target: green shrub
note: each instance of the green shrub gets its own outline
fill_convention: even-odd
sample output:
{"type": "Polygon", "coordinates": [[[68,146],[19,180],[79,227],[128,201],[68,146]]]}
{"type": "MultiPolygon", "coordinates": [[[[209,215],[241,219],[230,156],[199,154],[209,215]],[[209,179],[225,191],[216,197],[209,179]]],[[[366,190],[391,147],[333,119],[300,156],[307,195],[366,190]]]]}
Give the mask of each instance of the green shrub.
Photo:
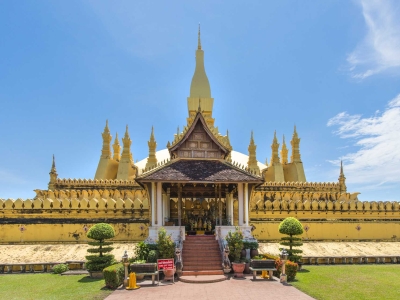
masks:
{"type": "MultiPolygon", "coordinates": [[[[286,261],[285,266],[285,272],[287,276],[287,280],[290,281],[294,280],[297,274],[298,264],[290,261],[286,261]]],[[[282,270],[282,266],[283,264],[281,260],[279,259],[277,259],[275,263],[275,266],[277,270],[278,271],[274,272],[274,276],[279,277],[280,277],[282,270]]]]}
{"type": "Polygon", "coordinates": [[[109,288],[114,289],[118,288],[121,284],[123,284],[125,272],[124,270],[124,266],[122,263],[118,263],[110,266],[106,268],[104,268],[103,273],[105,281],[106,286],[109,288]]]}
{"type": "Polygon", "coordinates": [[[160,228],[159,232],[158,230],[157,248],[159,256],[159,258],[164,259],[171,258],[175,258],[175,244],[173,240],[172,239],[171,235],[167,235],[165,228],[160,228]]]}
{"type": "Polygon", "coordinates": [[[147,260],[149,253],[152,250],[157,250],[157,244],[152,244],[142,241],[138,243],[138,244],[135,251],[135,256],[134,260],[147,260]]]}
{"type": "Polygon", "coordinates": [[[53,273],[56,274],[60,274],[69,270],[69,268],[67,264],[57,264],[59,265],[55,265],[52,269],[53,273]]]}
{"type": "Polygon", "coordinates": [[[236,227],[234,232],[230,231],[229,230],[228,234],[225,239],[226,239],[229,248],[230,254],[229,252],[229,257],[232,262],[240,262],[241,251],[243,248],[243,235],[241,231],[240,231],[238,227],[236,227]]]}
{"type": "Polygon", "coordinates": [[[86,268],[90,271],[101,271],[105,268],[111,265],[115,262],[113,255],[109,254],[104,254],[111,252],[114,248],[110,246],[113,243],[104,241],[115,236],[114,228],[110,225],[105,223],[98,223],[88,230],[87,237],[97,241],[89,242],[87,243],[92,246],[97,246],[97,248],[91,248],[86,251],[94,254],[86,256],[87,261],[86,264],[86,268]]]}
{"type": "Polygon", "coordinates": [[[249,242],[249,248],[247,248],[245,249],[258,250],[259,245],[258,242],[254,241],[253,242],[249,242]]]}
{"type": "Polygon", "coordinates": [[[243,243],[243,249],[250,249],[251,242],[244,240],[243,243]]]}
{"type": "Polygon", "coordinates": [[[156,263],[158,258],[158,252],[155,250],[150,250],[150,251],[147,258],[147,262],[150,263],[156,263]]]}

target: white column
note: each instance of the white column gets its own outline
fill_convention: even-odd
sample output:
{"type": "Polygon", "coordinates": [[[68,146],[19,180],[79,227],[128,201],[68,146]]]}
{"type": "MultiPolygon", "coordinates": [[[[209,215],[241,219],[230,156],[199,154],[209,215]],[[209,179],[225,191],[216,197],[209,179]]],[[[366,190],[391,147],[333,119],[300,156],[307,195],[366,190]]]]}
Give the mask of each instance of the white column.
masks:
{"type": "Polygon", "coordinates": [[[243,225],[243,209],[244,205],[243,196],[243,183],[238,183],[238,225],[241,226],[243,225]]]}
{"type": "Polygon", "coordinates": [[[244,222],[247,227],[249,224],[249,206],[248,189],[248,183],[245,183],[244,196],[245,201],[244,202],[245,207],[244,208],[245,214],[245,218],[244,222]]]}
{"type": "Polygon", "coordinates": [[[163,226],[163,215],[162,206],[163,208],[162,201],[162,186],[161,182],[157,182],[156,194],[157,204],[157,225],[159,226],[163,226]]]}
{"type": "Polygon", "coordinates": [[[151,182],[150,201],[151,199],[151,226],[156,226],[156,207],[155,190],[155,186],[154,182],[151,182]]]}

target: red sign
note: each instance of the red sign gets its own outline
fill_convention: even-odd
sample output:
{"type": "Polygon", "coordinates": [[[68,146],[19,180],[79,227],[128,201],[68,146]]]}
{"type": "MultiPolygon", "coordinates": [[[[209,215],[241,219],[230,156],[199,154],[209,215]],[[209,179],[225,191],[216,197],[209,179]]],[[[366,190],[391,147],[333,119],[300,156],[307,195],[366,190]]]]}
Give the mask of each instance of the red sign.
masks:
{"type": "Polygon", "coordinates": [[[174,269],[174,259],[158,259],[157,262],[158,266],[158,270],[165,269],[174,269]]]}

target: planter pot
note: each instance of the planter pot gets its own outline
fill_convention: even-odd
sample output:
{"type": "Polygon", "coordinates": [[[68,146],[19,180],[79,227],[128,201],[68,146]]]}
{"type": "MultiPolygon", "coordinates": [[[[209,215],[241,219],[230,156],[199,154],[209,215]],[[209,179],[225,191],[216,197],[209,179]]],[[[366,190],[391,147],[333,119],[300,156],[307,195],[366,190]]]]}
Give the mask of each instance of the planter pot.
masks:
{"type": "Polygon", "coordinates": [[[249,267],[250,269],[250,263],[245,263],[245,267],[244,272],[246,274],[250,274],[251,273],[249,267]]]}
{"type": "Polygon", "coordinates": [[[143,280],[145,275],[136,275],[136,279],[139,280],[143,280]]]}
{"type": "Polygon", "coordinates": [[[258,256],[259,253],[257,249],[252,249],[250,252],[250,254],[251,258],[256,257],[254,256],[258,256]]]}
{"type": "Polygon", "coordinates": [[[234,276],[238,278],[243,278],[243,272],[245,268],[245,263],[232,263],[232,265],[234,272],[234,276]]]}
{"type": "Polygon", "coordinates": [[[163,269],[164,276],[164,280],[172,280],[174,279],[174,275],[176,270],[175,268],[173,269],[163,269]]]}
{"type": "Polygon", "coordinates": [[[224,268],[223,270],[225,275],[226,274],[227,274],[231,272],[231,268],[224,268]]]}
{"type": "Polygon", "coordinates": [[[298,266],[298,271],[301,271],[302,269],[302,267],[303,263],[301,262],[297,262],[298,266]]]}
{"type": "Polygon", "coordinates": [[[92,278],[104,278],[103,272],[101,271],[89,271],[91,279],[92,278]]]}

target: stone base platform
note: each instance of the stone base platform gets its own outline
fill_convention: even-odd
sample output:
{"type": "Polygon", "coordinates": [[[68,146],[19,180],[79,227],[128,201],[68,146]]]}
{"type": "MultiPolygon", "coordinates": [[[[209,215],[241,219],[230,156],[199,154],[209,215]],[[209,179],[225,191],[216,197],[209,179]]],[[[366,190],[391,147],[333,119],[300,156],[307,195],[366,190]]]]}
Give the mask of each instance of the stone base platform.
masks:
{"type": "Polygon", "coordinates": [[[198,275],[193,276],[182,276],[178,279],[182,282],[189,283],[211,283],[223,281],[227,279],[228,278],[224,275],[198,275]]]}

